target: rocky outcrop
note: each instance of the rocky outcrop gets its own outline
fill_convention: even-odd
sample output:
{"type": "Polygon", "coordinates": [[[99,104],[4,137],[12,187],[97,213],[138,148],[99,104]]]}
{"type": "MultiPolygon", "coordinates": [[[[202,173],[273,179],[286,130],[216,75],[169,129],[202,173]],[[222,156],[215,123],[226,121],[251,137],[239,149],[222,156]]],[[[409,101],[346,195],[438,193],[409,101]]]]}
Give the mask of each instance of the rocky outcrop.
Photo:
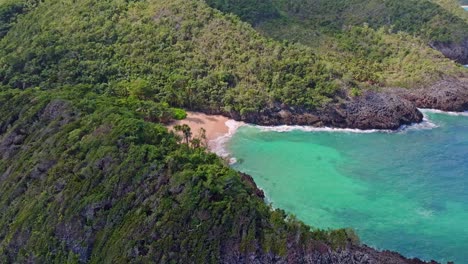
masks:
{"type": "Polygon", "coordinates": [[[446,78],[428,86],[416,89],[392,88],[385,88],[378,92],[374,91],[366,91],[363,95],[344,99],[339,102],[335,102],[313,112],[300,107],[293,107],[278,103],[257,112],[252,112],[242,115],[237,112],[202,111],[210,114],[222,114],[238,121],[267,126],[290,125],[299,125],[321,127],[349,128],[366,130],[371,129],[397,129],[403,125],[421,122],[424,116],[417,108],[430,108],[445,111],[459,112],[468,110],[468,78],[446,78]]]}
{"type": "Polygon", "coordinates": [[[419,108],[429,108],[447,111],[452,111],[459,112],[468,110],[468,79],[447,79],[436,82],[435,84],[419,89],[410,89],[394,88],[387,91],[414,103],[419,108]]]}
{"type": "MultiPolygon", "coordinates": [[[[426,263],[435,264],[438,262],[432,261],[426,262],[417,258],[409,259],[395,252],[387,251],[379,251],[364,245],[349,245],[346,249],[333,250],[327,245],[318,241],[312,240],[305,244],[292,242],[291,240],[288,244],[288,248],[285,255],[281,256],[271,253],[266,253],[261,250],[255,252],[245,253],[241,253],[235,250],[227,250],[222,256],[221,263],[227,263],[225,264],[236,263],[267,264],[271,263],[280,264],[294,263],[317,264],[421,264],[426,263]]],[[[237,247],[233,243],[231,249],[237,247]]]]}
{"type": "Polygon", "coordinates": [[[263,190],[259,189],[254,180],[253,177],[247,174],[240,172],[239,173],[241,179],[246,185],[252,188],[254,192],[253,193],[258,197],[262,199],[266,198],[265,197],[263,190]]]}
{"type": "Polygon", "coordinates": [[[407,100],[403,99],[396,95],[371,91],[367,91],[361,96],[352,98],[339,103],[332,103],[321,109],[314,111],[308,111],[302,108],[292,107],[278,104],[272,107],[256,113],[250,113],[243,116],[231,113],[231,118],[260,125],[272,126],[279,125],[292,125],[325,126],[341,128],[370,129],[396,129],[401,126],[422,121],[423,116],[413,104],[407,100]]]}
{"type": "Polygon", "coordinates": [[[368,92],[363,95],[343,104],[335,105],[330,106],[320,113],[320,118],[325,126],[329,126],[343,128],[372,129],[397,129],[402,125],[406,125],[422,121],[423,116],[414,105],[410,102],[397,96],[390,94],[372,92],[368,92]]]}
{"type": "Polygon", "coordinates": [[[435,49],[439,51],[445,56],[455,61],[464,65],[468,64],[468,38],[467,38],[462,41],[458,43],[454,42],[436,42],[430,43],[430,46],[435,49]]]}

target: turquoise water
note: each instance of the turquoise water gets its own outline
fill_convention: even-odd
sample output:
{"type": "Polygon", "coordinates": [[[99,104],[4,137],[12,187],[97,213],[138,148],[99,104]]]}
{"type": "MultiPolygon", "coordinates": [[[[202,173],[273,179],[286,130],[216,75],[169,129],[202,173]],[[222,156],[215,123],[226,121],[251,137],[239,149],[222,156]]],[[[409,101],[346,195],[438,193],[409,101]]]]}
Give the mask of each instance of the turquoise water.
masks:
{"type": "Polygon", "coordinates": [[[463,7],[464,9],[468,11],[468,7],[463,7]]]}
{"type": "Polygon", "coordinates": [[[455,116],[444,114],[428,113],[428,118],[439,127],[428,129],[411,128],[397,133],[310,132],[298,131],[285,132],[265,131],[256,127],[248,126],[241,127],[228,143],[227,148],[238,161],[233,167],[252,175],[257,183],[265,192],[272,205],[286,210],[312,226],[323,228],[353,227],[363,242],[376,248],[395,250],[406,256],[468,264],[468,116],[455,116]]]}

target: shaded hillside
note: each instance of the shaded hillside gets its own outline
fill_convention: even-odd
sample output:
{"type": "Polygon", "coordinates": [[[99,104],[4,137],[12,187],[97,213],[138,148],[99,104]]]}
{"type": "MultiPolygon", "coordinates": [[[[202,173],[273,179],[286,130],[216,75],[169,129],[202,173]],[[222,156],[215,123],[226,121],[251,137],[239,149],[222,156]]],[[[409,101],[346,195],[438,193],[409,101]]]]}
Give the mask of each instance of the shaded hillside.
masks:
{"type": "Polygon", "coordinates": [[[368,262],[417,263],[390,252],[381,253],[358,244],[358,240],[351,230],[326,231],[311,229],[279,209],[274,211],[266,205],[251,178],[231,169],[219,158],[209,153],[195,141],[185,144],[161,124],[183,116],[183,111],[174,107],[230,112],[246,115],[276,101],[313,109],[337,99],[340,84],[332,70],[308,48],[300,45],[287,45],[266,39],[235,17],[223,14],[210,8],[201,1],[89,1],[0,1],[1,26],[0,62],[0,259],[5,262],[30,263],[269,263],[280,262],[331,263],[368,262]]]}
{"type": "Polygon", "coordinates": [[[39,86],[43,89],[54,89],[57,85],[70,84],[91,84],[101,92],[123,97],[134,95],[142,99],[150,99],[188,108],[243,113],[259,110],[275,100],[313,108],[329,101],[335,96],[338,86],[329,70],[308,48],[297,45],[282,45],[262,37],[246,24],[233,17],[227,17],[209,8],[200,1],[142,1],[128,3],[119,1],[79,1],[75,3],[64,1],[45,1],[33,12],[21,18],[0,42],[0,80],[3,84],[22,89],[39,86]]]}
{"type": "MultiPolygon", "coordinates": [[[[455,0],[414,0],[406,1],[392,0],[388,1],[366,0],[356,0],[348,1],[340,0],[324,1],[297,0],[293,1],[269,0],[268,4],[274,7],[279,16],[269,19],[262,19],[254,22],[265,34],[276,38],[297,41],[314,46],[327,47],[328,43],[323,45],[320,40],[325,37],[333,37],[337,34],[343,33],[349,35],[348,26],[361,26],[365,24],[376,30],[384,26],[388,32],[404,32],[422,39],[427,44],[441,51],[448,57],[464,64],[468,63],[468,15],[455,0]]],[[[237,13],[241,17],[250,17],[249,9],[239,10],[226,8],[222,11],[237,13]]],[[[225,3],[232,1],[209,0],[214,6],[218,7],[217,1],[225,3]]],[[[226,3],[223,7],[230,7],[226,3]]]]}
{"type": "MultiPolygon", "coordinates": [[[[272,212],[257,194],[251,183],[229,168],[213,154],[206,153],[203,148],[192,148],[182,144],[161,125],[144,121],[137,100],[115,101],[115,98],[95,94],[86,86],[63,87],[60,92],[5,90],[1,92],[0,103],[0,182],[0,258],[9,262],[57,263],[90,261],[94,263],[140,261],[216,262],[230,254],[270,252],[281,255],[287,254],[286,241],[297,234],[304,243],[313,238],[329,240],[336,246],[343,246],[347,236],[345,230],[332,233],[330,237],[324,232],[309,233],[304,225],[294,220],[284,221],[285,215],[280,211],[272,212]]],[[[317,249],[327,247],[317,242],[317,249]]],[[[296,246],[301,248],[303,243],[298,241],[296,246]]]]}

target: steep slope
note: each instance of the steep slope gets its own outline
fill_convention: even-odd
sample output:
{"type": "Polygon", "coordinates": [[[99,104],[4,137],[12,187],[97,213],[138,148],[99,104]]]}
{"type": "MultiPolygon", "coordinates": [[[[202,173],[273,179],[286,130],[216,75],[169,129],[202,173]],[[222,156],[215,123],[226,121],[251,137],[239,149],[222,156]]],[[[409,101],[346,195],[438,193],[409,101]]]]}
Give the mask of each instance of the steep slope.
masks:
{"type": "MultiPolygon", "coordinates": [[[[13,32],[9,32],[0,42],[0,81],[7,85],[23,89],[36,86],[47,89],[63,84],[92,84],[102,92],[123,97],[130,95],[191,109],[222,113],[236,118],[253,122],[260,120],[257,116],[265,116],[262,111],[280,103],[310,111],[322,107],[327,103],[336,100],[339,93],[339,83],[334,80],[333,71],[308,48],[298,45],[284,46],[262,37],[247,25],[232,17],[227,17],[206,7],[203,2],[195,1],[187,3],[164,1],[136,2],[102,1],[98,3],[83,1],[76,3],[57,1],[42,2],[39,7],[15,23],[13,32]]],[[[394,120],[398,123],[409,123],[405,121],[394,120]]],[[[414,118],[409,121],[418,121],[414,118]]]]}
{"type": "MultiPolygon", "coordinates": [[[[468,64],[468,15],[455,0],[415,0],[405,1],[391,0],[387,1],[369,0],[353,0],[349,1],[339,0],[326,1],[322,0],[315,1],[305,0],[286,1],[280,0],[264,0],[263,6],[268,6],[270,10],[275,10],[277,15],[268,19],[261,17],[253,23],[267,23],[259,28],[280,39],[286,32],[286,39],[291,38],[308,43],[317,42],[317,35],[324,34],[328,35],[339,32],[346,26],[361,26],[366,23],[375,29],[383,27],[389,27],[395,32],[401,31],[421,38],[426,43],[442,52],[446,56],[463,64],[468,64]],[[287,30],[291,23],[302,31],[299,37],[294,35],[298,32],[288,34],[287,30]],[[284,28],[278,32],[277,27],[284,28]]],[[[228,12],[233,12],[249,20],[251,16],[247,7],[241,10],[233,9],[230,4],[219,5],[230,1],[207,0],[214,6],[228,12]]]]}
{"type": "Polygon", "coordinates": [[[340,85],[351,96],[364,94],[370,90],[377,90],[387,94],[394,94],[394,87],[413,89],[418,92],[404,90],[397,95],[410,100],[418,107],[427,107],[455,111],[468,110],[468,98],[466,94],[468,71],[444,58],[442,54],[430,46],[437,48],[446,55],[464,63],[468,50],[465,44],[468,39],[468,14],[455,1],[449,0],[376,1],[364,0],[342,1],[338,0],[326,1],[316,1],[300,0],[294,1],[264,0],[262,6],[275,7],[276,16],[253,21],[249,20],[249,8],[240,10],[230,9],[235,1],[207,0],[212,6],[220,8],[225,12],[233,12],[250,22],[263,34],[278,40],[306,44],[332,70],[340,85]],[[453,104],[449,102],[454,98],[460,98],[460,102],[453,104]],[[444,88],[444,93],[439,90],[448,82],[450,89],[444,88]],[[403,95],[403,93],[420,94],[420,96],[403,95]],[[439,98],[434,100],[430,102],[427,98],[439,98]]]}
{"type": "Polygon", "coordinates": [[[351,230],[324,231],[311,229],[280,210],[273,210],[266,205],[251,178],[229,169],[222,160],[196,144],[184,144],[179,137],[167,131],[161,123],[184,115],[177,106],[244,115],[259,107],[263,108],[273,101],[285,101],[310,109],[337,99],[338,86],[329,70],[308,48],[300,45],[284,45],[261,37],[245,23],[209,8],[203,1],[87,1],[11,1],[0,1],[2,37],[0,47],[0,261],[23,263],[256,263],[293,262],[316,263],[422,263],[418,260],[408,260],[395,253],[376,251],[360,244],[351,230]]]}
{"type": "MultiPolygon", "coordinates": [[[[207,7],[203,1],[192,1],[185,3],[181,1],[101,1],[97,3],[90,1],[69,2],[65,1],[47,1],[41,3],[26,15],[20,15],[12,28],[0,41],[0,82],[6,85],[23,89],[38,86],[44,89],[54,89],[57,85],[70,84],[93,84],[100,92],[122,97],[131,95],[139,98],[211,113],[220,113],[236,119],[265,125],[286,124],[326,125],[343,127],[396,129],[401,125],[421,121],[421,115],[414,106],[384,95],[363,97],[356,100],[353,96],[358,95],[387,83],[410,85],[430,82],[450,76],[459,76],[466,71],[428,49],[419,50],[413,43],[395,37],[389,41],[381,39],[377,33],[374,37],[376,44],[369,45],[369,49],[377,49],[376,54],[395,54],[389,60],[398,62],[399,68],[362,60],[348,55],[354,52],[353,48],[360,39],[358,34],[346,42],[339,52],[326,57],[317,55],[311,48],[298,44],[282,44],[262,37],[247,24],[232,16],[226,16],[207,7]],[[355,122],[355,116],[361,114],[379,122],[375,124],[355,122]],[[382,111],[390,113],[384,122],[380,122],[382,111]],[[390,76],[380,74],[374,67],[385,70],[390,76]],[[394,43],[388,51],[384,47],[390,42],[394,43]],[[343,58],[349,62],[339,66],[343,58]],[[391,76],[400,76],[391,82],[391,76]],[[370,104],[376,107],[363,107],[370,104]],[[403,49],[397,48],[402,43],[403,49]]],[[[368,51],[365,47],[361,52],[362,56],[368,51]]]]}
{"type": "Polygon", "coordinates": [[[265,107],[270,101],[279,100],[293,104],[314,107],[331,100],[338,89],[323,65],[309,49],[299,46],[286,47],[263,38],[247,25],[232,17],[226,17],[208,8],[200,1],[185,3],[181,1],[138,1],[128,4],[124,1],[80,1],[76,3],[64,1],[45,1],[33,12],[19,20],[14,27],[14,31],[6,35],[1,42],[0,80],[3,84],[23,89],[38,86],[49,89],[59,84],[74,84],[78,83],[97,84],[101,90],[118,94],[123,91],[115,91],[116,87],[135,86],[135,90],[129,91],[144,99],[154,99],[193,109],[201,108],[235,110],[239,112],[265,107]],[[287,98],[284,94],[284,90],[292,90],[287,98]],[[138,78],[145,80],[137,85],[138,78]]]}
{"type": "Polygon", "coordinates": [[[358,246],[355,235],[349,230],[323,231],[309,231],[309,227],[286,215],[280,210],[273,211],[262,201],[262,194],[248,176],[242,175],[230,169],[215,155],[206,153],[205,149],[182,144],[160,124],[144,121],[137,100],[120,100],[90,92],[90,86],[69,86],[53,92],[34,89],[25,91],[7,89],[0,93],[0,238],[0,260],[8,262],[35,263],[247,263],[303,262],[308,263],[348,263],[352,260],[357,263],[421,263],[417,260],[409,261],[397,254],[388,252],[380,253],[364,246],[358,246]]]}

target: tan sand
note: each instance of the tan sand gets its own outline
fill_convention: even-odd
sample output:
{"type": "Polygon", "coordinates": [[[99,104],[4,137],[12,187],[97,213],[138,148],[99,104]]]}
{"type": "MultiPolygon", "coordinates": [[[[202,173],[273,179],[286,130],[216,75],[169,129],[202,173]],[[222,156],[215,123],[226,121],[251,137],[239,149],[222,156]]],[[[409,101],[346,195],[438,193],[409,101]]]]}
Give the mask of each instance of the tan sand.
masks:
{"type": "Polygon", "coordinates": [[[201,128],[204,128],[206,131],[206,136],[209,141],[216,139],[228,133],[229,129],[225,124],[229,119],[226,117],[218,115],[207,115],[202,113],[194,112],[187,112],[187,118],[183,120],[179,120],[172,123],[168,128],[172,130],[175,125],[179,125],[186,124],[190,126],[191,130],[193,136],[198,136],[201,128]]]}

